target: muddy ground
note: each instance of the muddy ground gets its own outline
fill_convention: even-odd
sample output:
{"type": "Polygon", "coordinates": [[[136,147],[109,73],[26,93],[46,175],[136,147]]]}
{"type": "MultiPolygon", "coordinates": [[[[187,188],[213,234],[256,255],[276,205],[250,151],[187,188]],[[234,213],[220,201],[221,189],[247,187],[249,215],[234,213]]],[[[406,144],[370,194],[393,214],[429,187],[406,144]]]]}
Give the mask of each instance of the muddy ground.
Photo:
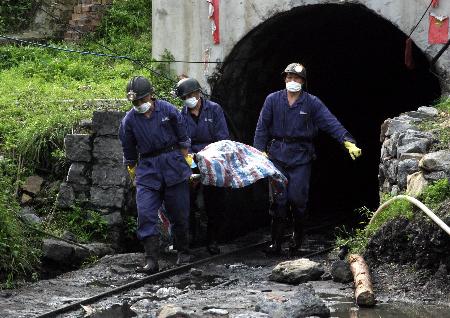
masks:
{"type": "MultiPolygon", "coordinates": [[[[92,311],[91,317],[155,317],[158,309],[167,304],[174,304],[203,317],[221,317],[218,313],[228,313],[222,317],[252,317],[257,311],[257,304],[264,298],[283,302],[293,297],[299,287],[269,281],[268,277],[273,267],[288,256],[268,259],[261,250],[257,249],[251,252],[225,258],[199,267],[196,273],[187,273],[173,278],[162,280],[88,306],[85,310],[80,310],[60,317],[83,317],[87,311],[92,311]]],[[[430,279],[430,273],[422,270],[418,271],[404,265],[384,264],[372,269],[373,274],[374,288],[378,302],[374,309],[358,308],[353,301],[353,283],[344,284],[326,280],[310,282],[316,294],[323,300],[330,309],[332,317],[450,317],[449,277],[448,273],[434,273],[430,279]]],[[[134,280],[144,276],[134,273],[134,269],[142,260],[142,253],[106,256],[93,266],[62,275],[57,278],[38,282],[17,290],[0,292],[0,317],[34,317],[81,299],[134,280]]],[[[325,255],[310,258],[321,263],[327,271],[337,256],[337,250],[325,255]]],[[[222,246],[224,250],[234,249],[248,242],[266,238],[258,234],[251,238],[245,238],[227,246],[222,246]]],[[[163,269],[171,266],[175,260],[175,255],[166,254],[162,263],[163,269]]],[[[199,257],[207,256],[205,251],[201,249],[196,251],[199,257]]]]}

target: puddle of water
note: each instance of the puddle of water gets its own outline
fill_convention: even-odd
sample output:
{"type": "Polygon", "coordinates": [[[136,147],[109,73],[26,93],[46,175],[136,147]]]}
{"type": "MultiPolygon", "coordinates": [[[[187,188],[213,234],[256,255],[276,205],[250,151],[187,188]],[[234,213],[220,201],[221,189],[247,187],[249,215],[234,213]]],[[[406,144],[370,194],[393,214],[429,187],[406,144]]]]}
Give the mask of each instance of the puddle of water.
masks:
{"type": "Polygon", "coordinates": [[[372,308],[365,308],[357,306],[352,298],[338,295],[319,293],[318,296],[325,301],[331,312],[331,317],[348,318],[419,318],[450,318],[450,307],[431,305],[416,304],[396,302],[382,302],[378,303],[372,308]]]}

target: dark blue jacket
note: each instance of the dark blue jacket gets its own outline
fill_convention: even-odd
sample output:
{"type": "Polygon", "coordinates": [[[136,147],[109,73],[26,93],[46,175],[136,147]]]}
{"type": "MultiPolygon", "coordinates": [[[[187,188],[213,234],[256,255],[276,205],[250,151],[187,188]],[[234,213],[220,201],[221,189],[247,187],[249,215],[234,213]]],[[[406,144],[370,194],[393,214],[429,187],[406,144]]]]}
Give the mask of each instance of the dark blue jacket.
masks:
{"type": "Polygon", "coordinates": [[[187,124],[188,135],[191,139],[191,151],[195,153],[201,150],[209,144],[217,141],[229,139],[229,134],[226,122],[222,108],[217,103],[201,98],[202,103],[202,107],[198,121],[198,124],[190,115],[186,106],[182,109],[182,114],[187,124]]]}
{"type": "Polygon", "coordinates": [[[336,118],[321,101],[319,98],[304,91],[291,107],[288,105],[287,92],[285,89],[270,94],[266,99],[260,114],[255,133],[254,142],[254,147],[261,151],[267,151],[271,160],[274,160],[287,167],[308,163],[314,158],[314,147],[312,142],[319,129],[330,135],[340,143],[347,141],[355,142],[353,138],[336,118]]]}
{"type": "Polygon", "coordinates": [[[162,100],[156,100],[154,110],[150,117],[148,118],[132,109],[128,112],[122,120],[119,130],[119,137],[122,144],[124,160],[124,164],[129,165],[133,165],[139,162],[136,172],[136,184],[147,186],[153,189],[159,189],[162,184],[169,186],[179,183],[187,179],[191,175],[191,170],[184,158],[179,149],[153,156],[144,158],[138,158],[143,154],[153,153],[172,146],[177,146],[185,148],[190,148],[190,140],[187,133],[185,121],[178,110],[171,104],[162,100]]]}

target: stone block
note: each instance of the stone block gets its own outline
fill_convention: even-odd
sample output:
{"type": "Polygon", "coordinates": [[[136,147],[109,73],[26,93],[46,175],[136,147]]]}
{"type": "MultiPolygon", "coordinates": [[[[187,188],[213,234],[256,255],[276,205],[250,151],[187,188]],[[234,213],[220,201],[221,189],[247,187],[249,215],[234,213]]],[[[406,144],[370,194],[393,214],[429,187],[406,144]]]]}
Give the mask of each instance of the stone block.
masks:
{"type": "Polygon", "coordinates": [[[68,182],[76,184],[85,185],[89,184],[89,182],[87,174],[89,166],[85,163],[81,162],[75,162],[71,164],[71,165],[68,172],[67,179],[68,182]]]}
{"type": "Polygon", "coordinates": [[[31,176],[26,179],[25,182],[22,187],[22,190],[34,195],[36,195],[41,189],[42,184],[44,180],[42,177],[35,175],[33,176],[31,176]]]}
{"type": "Polygon", "coordinates": [[[116,111],[95,111],[93,114],[93,131],[96,136],[106,136],[104,135],[118,136],[118,132],[121,121],[125,114],[124,112],[116,111]]]}
{"type": "Polygon", "coordinates": [[[422,172],[417,172],[415,173],[407,176],[407,185],[406,194],[411,195],[409,196],[417,197],[421,194],[428,184],[427,180],[424,177],[422,172]]]}
{"type": "Polygon", "coordinates": [[[127,182],[127,178],[128,174],[127,173],[126,167],[121,164],[112,165],[110,164],[95,164],[92,169],[92,185],[115,186],[120,186],[124,187],[127,182]]]}
{"type": "Polygon", "coordinates": [[[413,159],[409,159],[401,161],[398,164],[397,183],[400,189],[401,190],[402,190],[406,189],[407,183],[407,176],[419,170],[418,163],[418,161],[413,159]]]}
{"type": "Polygon", "coordinates": [[[57,196],[56,203],[57,206],[61,208],[67,208],[73,205],[75,198],[75,196],[73,188],[69,184],[62,182],[64,183],[61,183],[59,192],[57,196]]]}
{"type": "Polygon", "coordinates": [[[97,207],[114,208],[121,209],[123,205],[125,198],[125,192],[123,188],[117,188],[113,187],[109,188],[91,187],[90,195],[92,204],[97,207]]]}
{"type": "Polygon", "coordinates": [[[439,151],[426,154],[420,161],[419,164],[420,168],[421,168],[427,171],[444,171],[449,172],[450,170],[450,150],[443,150],[439,151]]]}
{"type": "Polygon", "coordinates": [[[409,159],[413,159],[419,161],[424,155],[425,154],[417,153],[402,153],[400,156],[400,161],[406,160],[409,159]]]}
{"type": "Polygon", "coordinates": [[[445,171],[435,171],[431,172],[425,172],[424,174],[424,178],[429,182],[434,182],[442,179],[449,178],[450,178],[450,171],[446,173],[445,171]]]}
{"type": "Polygon", "coordinates": [[[98,137],[94,139],[93,150],[93,157],[100,163],[123,163],[123,154],[121,144],[117,137],[98,137]]]}
{"type": "Polygon", "coordinates": [[[436,117],[439,113],[439,112],[436,108],[432,107],[422,106],[418,108],[418,112],[424,114],[429,117],[436,117]]]}
{"type": "Polygon", "coordinates": [[[67,160],[74,161],[90,162],[92,158],[91,150],[92,151],[91,139],[90,135],[84,134],[70,134],[65,136],[64,143],[67,160]]]}
{"type": "Polygon", "coordinates": [[[109,228],[114,227],[120,226],[123,224],[123,220],[120,212],[117,211],[106,215],[103,215],[102,218],[106,221],[109,228]]]}
{"type": "Polygon", "coordinates": [[[411,141],[407,143],[397,147],[397,157],[399,158],[405,153],[421,153],[423,154],[427,152],[431,144],[431,140],[427,139],[415,139],[413,142],[411,139],[411,141]]]}

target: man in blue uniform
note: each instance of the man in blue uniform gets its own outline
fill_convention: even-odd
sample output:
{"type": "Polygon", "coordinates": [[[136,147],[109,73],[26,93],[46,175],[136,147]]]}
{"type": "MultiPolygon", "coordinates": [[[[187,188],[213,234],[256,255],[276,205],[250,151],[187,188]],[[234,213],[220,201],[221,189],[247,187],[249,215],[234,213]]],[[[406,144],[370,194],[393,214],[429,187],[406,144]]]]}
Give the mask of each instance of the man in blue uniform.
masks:
{"type": "Polygon", "coordinates": [[[138,223],[137,236],[143,243],[145,251],[145,265],[141,271],[148,273],[153,273],[159,270],[158,264],[159,244],[158,211],[164,200],[168,218],[172,224],[174,238],[178,254],[177,264],[188,262],[190,258],[188,247],[189,187],[188,181],[191,174],[191,170],[185,159],[190,143],[184,120],[179,111],[169,102],[152,98],[153,89],[149,81],[140,75],[131,79],[127,86],[127,98],[132,102],[133,108],[124,116],[119,129],[119,137],[122,143],[124,162],[130,174],[136,185],[136,200],[138,212],[138,223]]]}
{"type": "MultiPolygon", "coordinates": [[[[196,153],[203,149],[208,144],[222,140],[229,139],[229,134],[223,111],[218,104],[201,97],[201,87],[198,81],[193,78],[184,78],[178,82],[175,90],[178,97],[184,100],[184,107],[181,113],[185,119],[187,124],[189,137],[191,138],[191,146],[190,151],[196,153]]],[[[207,249],[212,254],[219,254],[220,250],[217,245],[217,239],[220,235],[221,226],[224,221],[225,195],[226,193],[224,189],[211,186],[203,186],[203,191],[206,213],[208,218],[207,231],[207,249]]]]}
{"type": "Polygon", "coordinates": [[[355,159],[361,155],[361,150],[356,147],[354,139],[322,102],[319,98],[304,91],[306,80],[306,70],[304,66],[298,63],[290,63],[282,73],[287,88],[276,92],[267,96],[260,114],[255,133],[254,142],[254,147],[268,153],[268,157],[274,164],[289,180],[286,192],[275,197],[271,208],[272,218],[271,230],[272,238],[272,243],[266,251],[270,254],[279,254],[281,250],[282,239],[285,226],[286,218],[292,215],[294,232],[289,245],[289,252],[293,253],[301,246],[303,227],[309,192],[309,183],[311,171],[311,162],[315,155],[313,139],[319,129],[333,137],[347,149],[352,159],[355,159]]]}

